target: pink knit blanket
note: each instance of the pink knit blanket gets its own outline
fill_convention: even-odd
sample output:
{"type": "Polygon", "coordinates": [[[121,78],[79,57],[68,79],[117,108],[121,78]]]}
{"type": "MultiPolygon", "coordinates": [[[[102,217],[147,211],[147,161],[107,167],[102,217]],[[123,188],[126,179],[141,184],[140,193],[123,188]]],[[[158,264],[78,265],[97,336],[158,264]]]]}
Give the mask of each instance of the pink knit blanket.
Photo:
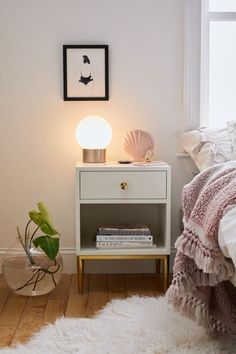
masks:
{"type": "Polygon", "coordinates": [[[228,209],[236,203],[236,162],[228,162],[211,167],[197,175],[191,182],[184,187],[182,196],[184,220],[184,230],[181,236],[177,239],[176,244],[177,252],[174,265],[174,271],[172,283],[167,292],[167,297],[177,310],[183,314],[195,320],[201,325],[208,329],[212,333],[223,333],[236,334],[236,289],[229,280],[235,270],[231,260],[225,258],[218,245],[218,231],[221,218],[228,209]]]}

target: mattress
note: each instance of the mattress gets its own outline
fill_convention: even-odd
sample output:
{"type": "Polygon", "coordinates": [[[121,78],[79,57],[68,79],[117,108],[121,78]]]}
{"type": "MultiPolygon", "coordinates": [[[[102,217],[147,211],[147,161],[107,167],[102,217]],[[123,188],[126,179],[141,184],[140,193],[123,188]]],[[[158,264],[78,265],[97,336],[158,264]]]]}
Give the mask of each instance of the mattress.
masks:
{"type": "Polygon", "coordinates": [[[223,253],[225,257],[231,258],[233,262],[235,267],[235,271],[234,274],[230,280],[236,288],[236,206],[232,207],[234,208],[231,207],[229,211],[223,216],[220,222],[219,229],[218,238],[219,246],[223,253]]]}

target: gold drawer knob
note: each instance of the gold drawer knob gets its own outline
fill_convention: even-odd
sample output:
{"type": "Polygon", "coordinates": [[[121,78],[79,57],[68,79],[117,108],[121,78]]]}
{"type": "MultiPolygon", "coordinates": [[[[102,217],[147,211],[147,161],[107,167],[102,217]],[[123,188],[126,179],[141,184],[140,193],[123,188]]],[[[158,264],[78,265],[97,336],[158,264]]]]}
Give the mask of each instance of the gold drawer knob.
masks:
{"type": "Polygon", "coordinates": [[[126,190],[128,187],[128,183],[124,182],[122,182],[121,184],[120,182],[120,187],[122,190],[126,190]]]}

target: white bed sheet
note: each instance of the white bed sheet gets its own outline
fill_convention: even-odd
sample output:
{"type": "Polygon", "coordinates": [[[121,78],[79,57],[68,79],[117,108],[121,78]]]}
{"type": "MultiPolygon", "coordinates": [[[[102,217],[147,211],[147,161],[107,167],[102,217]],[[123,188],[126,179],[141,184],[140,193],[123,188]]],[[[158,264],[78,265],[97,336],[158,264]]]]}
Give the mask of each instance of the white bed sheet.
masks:
{"type": "Polygon", "coordinates": [[[219,247],[220,247],[225,257],[231,258],[233,262],[235,267],[235,270],[234,274],[230,280],[236,288],[236,206],[235,206],[227,212],[222,218],[220,222],[218,236],[219,247]]]}

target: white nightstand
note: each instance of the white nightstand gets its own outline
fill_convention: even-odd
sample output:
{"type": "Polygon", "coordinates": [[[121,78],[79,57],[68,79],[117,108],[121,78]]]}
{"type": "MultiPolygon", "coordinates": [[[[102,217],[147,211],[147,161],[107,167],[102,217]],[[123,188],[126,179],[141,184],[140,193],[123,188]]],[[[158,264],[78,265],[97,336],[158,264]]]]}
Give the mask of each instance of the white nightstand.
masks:
{"type": "Polygon", "coordinates": [[[171,167],[163,162],[157,165],[152,164],[143,166],[125,165],[115,163],[97,164],[87,164],[79,163],[76,167],[76,250],[77,258],[79,290],[81,291],[83,286],[83,278],[84,260],[119,259],[149,259],[162,260],[163,264],[164,280],[164,288],[167,289],[168,283],[168,267],[170,251],[170,228],[171,184],[171,167]],[[153,235],[153,242],[158,246],[155,248],[110,249],[100,250],[96,249],[96,244],[94,239],[98,225],[126,223],[140,223],[150,225],[151,231],[153,235]]]}

